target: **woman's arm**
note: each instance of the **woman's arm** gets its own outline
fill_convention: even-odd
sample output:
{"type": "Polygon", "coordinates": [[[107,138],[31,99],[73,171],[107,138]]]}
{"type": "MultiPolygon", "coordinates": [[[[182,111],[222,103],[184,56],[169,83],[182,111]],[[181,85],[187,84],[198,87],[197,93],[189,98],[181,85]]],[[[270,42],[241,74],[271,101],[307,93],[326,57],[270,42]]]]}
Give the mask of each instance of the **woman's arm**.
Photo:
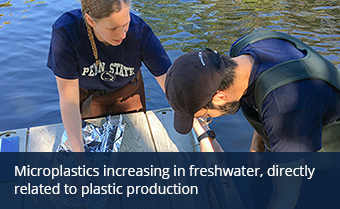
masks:
{"type": "Polygon", "coordinates": [[[162,88],[163,92],[165,92],[165,87],[166,73],[160,76],[155,77],[157,81],[161,88],[162,88]]]}
{"type": "Polygon", "coordinates": [[[79,83],[78,79],[64,79],[56,76],[57,85],[59,93],[60,107],[61,114],[64,126],[73,151],[76,152],[84,152],[84,146],[82,137],[81,122],[81,117],[79,105],[79,83]]]}

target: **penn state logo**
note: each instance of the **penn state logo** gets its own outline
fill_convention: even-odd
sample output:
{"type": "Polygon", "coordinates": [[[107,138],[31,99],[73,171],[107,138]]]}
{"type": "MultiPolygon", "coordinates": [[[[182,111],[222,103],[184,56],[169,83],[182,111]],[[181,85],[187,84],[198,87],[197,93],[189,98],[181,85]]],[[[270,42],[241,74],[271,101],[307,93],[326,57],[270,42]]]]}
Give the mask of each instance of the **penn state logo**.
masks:
{"type": "Polygon", "coordinates": [[[132,67],[127,67],[122,64],[118,63],[110,63],[110,64],[107,70],[105,67],[106,66],[105,62],[100,62],[98,66],[94,63],[88,67],[83,67],[82,77],[83,76],[93,77],[100,76],[101,80],[102,80],[106,82],[113,82],[116,80],[117,76],[124,77],[122,78],[129,77],[135,75],[134,68],[132,67]]]}
{"type": "Polygon", "coordinates": [[[103,81],[112,82],[116,80],[116,75],[113,74],[107,71],[106,71],[101,74],[101,78],[103,81]]]}

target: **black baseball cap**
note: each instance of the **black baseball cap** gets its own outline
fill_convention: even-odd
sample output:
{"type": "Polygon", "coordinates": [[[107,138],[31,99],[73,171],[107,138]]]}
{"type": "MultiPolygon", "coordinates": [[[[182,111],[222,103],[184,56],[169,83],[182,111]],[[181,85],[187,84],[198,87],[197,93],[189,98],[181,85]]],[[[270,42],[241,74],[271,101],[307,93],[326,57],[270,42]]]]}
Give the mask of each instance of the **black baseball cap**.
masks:
{"type": "Polygon", "coordinates": [[[168,71],[166,76],[165,89],[166,97],[169,103],[175,112],[174,117],[174,126],[176,131],[182,134],[187,134],[192,128],[194,114],[206,105],[212,98],[217,91],[222,81],[225,66],[220,54],[207,48],[205,49],[191,52],[183,55],[176,59],[168,71]]]}

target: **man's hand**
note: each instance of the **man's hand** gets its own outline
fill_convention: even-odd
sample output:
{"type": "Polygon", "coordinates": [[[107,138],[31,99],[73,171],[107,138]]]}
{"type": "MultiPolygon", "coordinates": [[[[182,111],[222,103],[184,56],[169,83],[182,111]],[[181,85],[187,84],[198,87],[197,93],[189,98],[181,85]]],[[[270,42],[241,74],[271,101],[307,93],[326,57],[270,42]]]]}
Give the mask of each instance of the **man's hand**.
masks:
{"type": "Polygon", "coordinates": [[[265,148],[263,140],[261,136],[255,131],[254,130],[252,141],[249,152],[264,152],[265,150],[265,148]]]}
{"type": "MultiPolygon", "coordinates": [[[[224,152],[223,148],[220,145],[216,139],[211,140],[207,137],[200,141],[200,151],[203,152],[224,152]]],[[[208,125],[204,126],[199,123],[198,119],[195,118],[193,123],[193,127],[197,135],[199,136],[206,132],[206,131],[210,129],[208,125]]]]}
{"type": "MultiPolygon", "coordinates": [[[[248,164],[250,167],[257,168],[261,168],[262,171],[267,169],[268,167],[268,163],[263,159],[263,155],[260,153],[253,153],[255,154],[250,154],[248,158],[248,164]]],[[[254,130],[251,146],[249,152],[264,152],[265,150],[264,142],[263,141],[261,136],[255,131],[254,130]]]]}

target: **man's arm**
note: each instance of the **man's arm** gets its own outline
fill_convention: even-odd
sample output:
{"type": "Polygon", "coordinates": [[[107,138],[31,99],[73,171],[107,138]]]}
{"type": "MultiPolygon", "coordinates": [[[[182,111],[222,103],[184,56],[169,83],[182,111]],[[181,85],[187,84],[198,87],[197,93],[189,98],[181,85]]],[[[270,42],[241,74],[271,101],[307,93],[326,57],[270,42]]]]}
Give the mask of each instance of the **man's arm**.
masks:
{"type": "MultiPolygon", "coordinates": [[[[272,177],[273,187],[273,193],[271,199],[267,208],[270,209],[294,209],[299,198],[300,193],[300,189],[302,181],[302,177],[300,176],[274,176],[272,177]]],[[[301,159],[296,161],[287,163],[272,163],[274,162],[271,163],[279,166],[277,167],[284,168],[298,168],[303,165],[304,165],[304,159],[301,159]]]]}
{"type": "MultiPolygon", "coordinates": [[[[273,192],[269,204],[267,208],[270,209],[291,209],[295,208],[295,206],[299,198],[299,194],[302,180],[302,177],[280,176],[272,176],[273,188],[273,192]]],[[[250,148],[250,152],[264,152],[265,148],[264,143],[261,136],[255,131],[254,131],[252,143],[250,148]]],[[[297,168],[304,164],[304,159],[302,159],[292,162],[282,163],[278,163],[272,162],[270,166],[277,165],[281,168],[297,168]]],[[[252,155],[251,161],[247,161],[252,166],[257,167],[261,167],[263,164],[261,157],[257,158],[252,155]]],[[[269,168],[265,165],[266,169],[269,168]]]]}
{"type": "Polygon", "coordinates": [[[79,105],[79,83],[78,79],[64,79],[56,76],[57,85],[59,93],[60,107],[61,114],[64,126],[73,151],[76,152],[84,152],[84,146],[82,137],[81,122],[81,117],[79,105]]]}
{"type": "MultiPolygon", "coordinates": [[[[216,139],[211,140],[207,137],[205,138],[203,138],[200,142],[200,151],[203,152],[224,152],[223,148],[220,145],[216,139]]],[[[195,117],[193,124],[193,127],[198,136],[202,135],[204,133],[208,130],[209,130],[209,126],[208,125],[204,126],[203,127],[195,117]]]]}
{"type": "Polygon", "coordinates": [[[261,136],[254,130],[253,136],[250,148],[250,151],[248,152],[264,152],[265,148],[263,140],[261,136]]]}

